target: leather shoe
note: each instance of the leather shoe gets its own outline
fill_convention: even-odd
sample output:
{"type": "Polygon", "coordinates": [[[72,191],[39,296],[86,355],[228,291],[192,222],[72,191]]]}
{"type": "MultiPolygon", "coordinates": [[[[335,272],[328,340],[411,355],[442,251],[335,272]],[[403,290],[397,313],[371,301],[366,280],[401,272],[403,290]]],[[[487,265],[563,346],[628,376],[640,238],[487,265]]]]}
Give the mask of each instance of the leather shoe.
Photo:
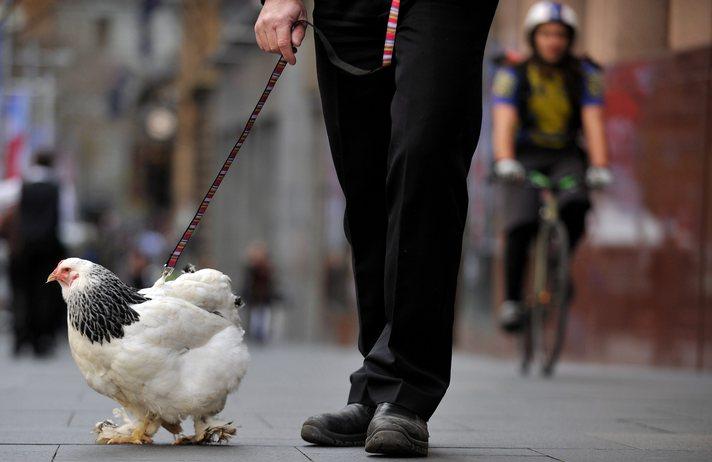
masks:
{"type": "Polygon", "coordinates": [[[366,438],[366,431],[374,413],[374,408],[358,403],[352,403],[335,412],[322,414],[310,417],[303,424],[301,431],[302,440],[321,446],[363,446],[366,438]]]}
{"type": "Polygon", "coordinates": [[[392,456],[427,456],[429,435],[427,427],[427,422],[411,411],[400,406],[390,403],[380,403],[368,427],[365,449],[367,453],[374,453],[392,456]]]}

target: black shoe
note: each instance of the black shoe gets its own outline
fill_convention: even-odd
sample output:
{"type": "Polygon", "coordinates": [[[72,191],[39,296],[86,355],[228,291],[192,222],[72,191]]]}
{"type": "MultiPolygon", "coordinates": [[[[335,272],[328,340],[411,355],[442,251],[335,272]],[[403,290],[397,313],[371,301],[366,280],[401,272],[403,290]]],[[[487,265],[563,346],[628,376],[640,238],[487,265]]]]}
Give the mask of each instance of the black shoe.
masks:
{"type": "Polygon", "coordinates": [[[395,456],[427,456],[429,435],[426,422],[414,413],[400,406],[389,403],[380,403],[376,409],[374,416],[369,425],[365,448],[366,452],[395,456]]]}
{"type": "Polygon", "coordinates": [[[364,446],[368,426],[374,414],[374,408],[362,404],[352,403],[335,412],[322,414],[308,418],[303,424],[300,437],[307,442],[322,446],[364,446]]]}

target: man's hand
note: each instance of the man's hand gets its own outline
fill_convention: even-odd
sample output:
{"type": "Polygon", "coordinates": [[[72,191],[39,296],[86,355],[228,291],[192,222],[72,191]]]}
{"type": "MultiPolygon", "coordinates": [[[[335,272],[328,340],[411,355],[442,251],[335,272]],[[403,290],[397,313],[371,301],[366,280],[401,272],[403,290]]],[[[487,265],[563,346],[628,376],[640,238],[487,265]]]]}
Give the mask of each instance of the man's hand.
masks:
{"type": "Polygon", "coordinates": [[[292,47],[300,47],[305,34],[305,26],[301,24],[292,29],[292,25],[299,20],[307,20],[306,10],[302,0],[266,0],[255,25],[255,32],[257,43],[263,51],[282,54],[289,63],[294,65],[296,61],[292,47]]]}

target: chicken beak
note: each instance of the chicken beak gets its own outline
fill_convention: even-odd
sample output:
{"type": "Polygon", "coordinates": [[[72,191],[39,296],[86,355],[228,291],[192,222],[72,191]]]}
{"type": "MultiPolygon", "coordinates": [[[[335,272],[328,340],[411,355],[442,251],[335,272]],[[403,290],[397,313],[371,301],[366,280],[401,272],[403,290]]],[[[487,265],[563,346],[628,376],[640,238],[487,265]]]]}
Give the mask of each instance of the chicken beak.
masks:
{"type": "Polygon", "coordinates": [[[56,271],[53,271],[48,277],[46,283],[47,283],[58,280],[57,279],[57,276],[56,271]]]}

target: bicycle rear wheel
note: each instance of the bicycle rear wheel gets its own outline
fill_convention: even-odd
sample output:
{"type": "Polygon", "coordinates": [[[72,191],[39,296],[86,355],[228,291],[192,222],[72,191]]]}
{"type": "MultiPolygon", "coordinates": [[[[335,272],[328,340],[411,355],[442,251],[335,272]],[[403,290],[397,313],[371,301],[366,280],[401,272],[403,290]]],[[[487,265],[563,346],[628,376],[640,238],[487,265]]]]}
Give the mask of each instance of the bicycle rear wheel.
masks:
{"type": "Polygon", "coordinates": [[[541,226],[535,245],[533,285],[533,302],[531,312],[530,334],[534,358],[540,366],[541,373],[545,376],[551,376],[558,360],[564,344],[568,312],[567,305],[567,293],[569,289],[569,244],[567,231],[561,222],[555,221],[541,226]]]}

